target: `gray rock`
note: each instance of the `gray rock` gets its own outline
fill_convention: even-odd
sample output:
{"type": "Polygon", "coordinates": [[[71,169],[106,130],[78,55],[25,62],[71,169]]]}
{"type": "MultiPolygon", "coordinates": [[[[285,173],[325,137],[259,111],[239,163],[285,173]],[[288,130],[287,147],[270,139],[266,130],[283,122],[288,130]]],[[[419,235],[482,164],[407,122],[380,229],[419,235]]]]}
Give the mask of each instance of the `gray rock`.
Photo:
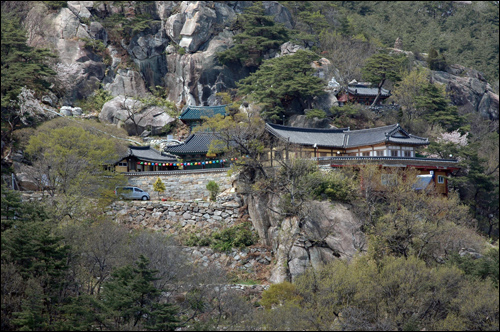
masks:
{"type": "Polygon", "coordinates": [[[93,1],[67,1],[67,6],[69,10],[78,17],[88,18],[92,17],[90,11],[86,8],[92,8],[93,4],[93,1]]]}
{"type": "Polygon", "coordinates": [[[75,107],[70,111],[72,111],[72,115],[75,116],[81,116],[83,112],[81,108],[79,107],[75,107]]]}
{"type": "Polygon", "coordinates": [[[294,28],[294,23],[291,15],[287,8],[283,6],[276,1],[263,1],[265,13],[267,15],[273,16],[275,22],[284,24],[284,26],[290,29],[294,28]]]}
{"type": "Polygon", "coordinates": [[[137,100],[123,96],[118,96],[104,104],[100,114],[99,115],[99,119],[104,122],[111,123],[124,126],[124,127],[130,135],[139,135],[144,132],[146,128],[151,129],[153,134],[159,132],[167,124],[176,120],[168,115],[165,109],[156,106],[152,106],[145,108],[141,102],[137,100]]]}
{"type": "Polygon", "coordinates": [[[485,118],[493,120],[498,120],[498,95],[493,92],[490,86],[485,80],[481,73],[458,65],[447,67],[447,72],[443,71],[431,71],[433,81],[439,83],[446,85],[446,90],[453,104],[461,107],[470,112],[477,112],[485,118]]]}
{"type": "Polygon", "coordinates": [[[106,31],[102,25],[98,22],[93,21],[95,22],[91,22],[89,27],[88,32],[91,37],[95,39],[102,40],[105,45],[107,45],[108,41],[108,36],[106,31]]]}
{"type": "Polygon", "coordinates": [[[113,96],[118,96],[120,95],[132,97],[144,97],[146,94],[146,88],[145,83],[141,75],[137,72],[133,70],[129,69],[119,69],[112,83],[105,84],[105,89],[109,91],[113,96]]]}
{"type": "Polygon", "coordinates": [[[71,116],[73,115],[72,111],[72,107],[70,106],[62,106],[60,110],[61,115],[66,116],[71,116]]]}

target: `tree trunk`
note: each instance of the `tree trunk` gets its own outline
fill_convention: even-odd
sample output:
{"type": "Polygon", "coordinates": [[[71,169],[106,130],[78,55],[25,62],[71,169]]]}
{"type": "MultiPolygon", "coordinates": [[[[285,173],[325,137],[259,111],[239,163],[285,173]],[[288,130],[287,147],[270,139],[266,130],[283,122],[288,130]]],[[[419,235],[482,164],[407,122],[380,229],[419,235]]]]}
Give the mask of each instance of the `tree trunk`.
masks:
{"type": "Polygon", "coordinates": [[[375,106],[379,99],[381,94],[382,87],[385,82],[385,78],[383,79],[382,79],[378,86],[378,93],[375,99],[371,105],[371,107],[375,106]]]}

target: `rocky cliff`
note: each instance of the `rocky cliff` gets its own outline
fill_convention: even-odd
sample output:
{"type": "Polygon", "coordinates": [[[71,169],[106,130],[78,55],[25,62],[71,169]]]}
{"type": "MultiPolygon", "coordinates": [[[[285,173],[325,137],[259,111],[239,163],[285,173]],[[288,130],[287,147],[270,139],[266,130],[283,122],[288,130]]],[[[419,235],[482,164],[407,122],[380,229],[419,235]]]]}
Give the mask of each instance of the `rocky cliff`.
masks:
{"type": "MultiPolygon", "coordinates": [[[[252,2],[242,1],[156,1],[140,10],[134,5],[112,4],[90,1],[67,1],[68,7],[52,12],[42,5],[33,6],[26,21],[31,45],[49,45],[58,55],[57,72],[67,82],[61,104],[72,106],[76,100],[87,98],[100,84],[114,96],[142,97],[152,88],[160,86],[167,91],[167,98],[179,105],[217,105],[216,93],[236,87],[236,82],[249,74],[247,68],[236,65],[224,66],[218,62],[216,54],[232,46],[234,35],[239,32],[231,29],[231,23],[252,2]],[[148,24],[127,36],[118,35],[110,23],[114,14],[129,18],[131,23],[142,14],[141,10],[149,15],[148,24]]],[[[480,74],[457,65],[444,72],[433,72],[434,81],[446,84],[455,105],[464,106],[491,119],[498,119],[498,97],[480,74]]],[[[282,23],[289,28],[295,27],[292,17],[286,8],[275,1],[263,1],[265,13],[274,17],[276,22],[282,23]]],[[[326,58],[312,65],[317,67],[317,75],[328,81],[333,78],[335,70],[326,58]]],[[[333,91],[328,93],[317,100],[314,107],[326,110],[337,102],[333,91]]],[[[288,43],[281,49],[281,54],[291,53],[297,47],[288,43]]]]}
{"type": "Polygon", "coordinates": [[[274,211],[279,211],[275,199],[267,195],[256,196],[252,195],[246,195],[245,200],[250,218],[263,244],[271,247],[276,259],[276,263],[273,267],[270,281],[275,283],[293,279],[310,267],[316,268],[335,259],[350,259],[355,255],[366,250],[366,242],[365,237],[361,230],[361,222],[346,204],[314,201],[309,211],[314,211],[304,220],[300,220],[296,217],[283,217],[274,211]]]}

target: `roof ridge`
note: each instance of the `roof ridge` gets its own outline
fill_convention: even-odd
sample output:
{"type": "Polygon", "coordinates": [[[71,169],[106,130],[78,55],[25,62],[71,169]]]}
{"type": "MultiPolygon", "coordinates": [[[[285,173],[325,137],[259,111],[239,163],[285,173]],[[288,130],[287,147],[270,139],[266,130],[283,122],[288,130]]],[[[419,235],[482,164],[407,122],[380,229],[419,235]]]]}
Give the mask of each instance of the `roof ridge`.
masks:
{"type": "Polygon", "coordinates": [[[369,128],[353,130],[349,130],[349,133],[355,132],[366,131],[380,130],[386,128],[387,128],[395,126],[393,129],[397,128],[398,126],[398,124],[394,124],[392,125],[388,125],[380,127],[369,128]]]}
{"type": "Polygon", "coordinates": [[[292,131],[303,130],[301,131],[320,132],[327,132],[338,133],[342,133],[348,129],[349,128],[313,128],[299,127],[287,126],[276,124],[266,123],[266,126],[268,126],[275,130],[278,129],[292,131]]]}

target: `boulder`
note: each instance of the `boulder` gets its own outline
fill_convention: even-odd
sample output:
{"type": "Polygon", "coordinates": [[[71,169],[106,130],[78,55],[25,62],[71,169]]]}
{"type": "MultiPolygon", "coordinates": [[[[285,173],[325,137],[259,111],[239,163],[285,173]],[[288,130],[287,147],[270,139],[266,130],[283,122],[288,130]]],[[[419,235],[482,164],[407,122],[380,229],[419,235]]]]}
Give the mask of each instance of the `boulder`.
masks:
{"type": "Polygon", "coordinates": [[[309,119],[304,115],[292,115],[288,120],[286,123],[287,126],[295,127],[314,128],[330,128],[330,120],[326,118],[322,119],[316,118],[309,119]]]}
{"type": "Polygon", "coordinates": [[[119,125],[124,127],[127,131],[129,135],[141,135],[146,129],[150,129],[154,133],[159,131],[167,124],[176,120],[167,114],[164,108],[156,106],[145,107],[140,101],[120,95],[104,104],[99,117],[100,121],[119,125]]]}
{"type": "Polygon", "coordinates": [[[40,190],[40,189],[37,183],[30,178],[27,173],[17,173],[16,176],[17,183],[19,186],[21,190],[34,191],[40,190]]]}
{"type": "Polygon", "coordinates": [[[73,115],[72,111],[72,107],[70,106],[62,106],[60,110],[60,114],[64,116],[71,116],[73,115]]]}
{"type": "Polygon", "coordinates": [[[93,1],[67,1],[67,6],[69,10],[78,17],[89,18],[91,17],[91,12],[87,9],[93,7],[93,1]]]}
{"type": "Polygon", "coordinates": [[[81,116],[83,112],[81,108],[79,107],[73,107],[72,110],[72,115],[75,116],[81,116]]]}
{"type": "Polygon", "coordinates": [[[291,14],[286,7],[282,6],[278,1],[263,1],[264,11],[265,15],[273,16],[276,23],[280,23],[284,25],[287,29],[293,29],[294,23],[291,14]]]}
{"type": "Polygon", "coordinates": [[[112,83],[108,83],[104,85],[105,90],[109,91],[113,96],[119,96],[144,97],[146,94],[146,88],[145,83],[141,75],[136,71],[129,69],[118,69],[115,77],[112,83]]]}

